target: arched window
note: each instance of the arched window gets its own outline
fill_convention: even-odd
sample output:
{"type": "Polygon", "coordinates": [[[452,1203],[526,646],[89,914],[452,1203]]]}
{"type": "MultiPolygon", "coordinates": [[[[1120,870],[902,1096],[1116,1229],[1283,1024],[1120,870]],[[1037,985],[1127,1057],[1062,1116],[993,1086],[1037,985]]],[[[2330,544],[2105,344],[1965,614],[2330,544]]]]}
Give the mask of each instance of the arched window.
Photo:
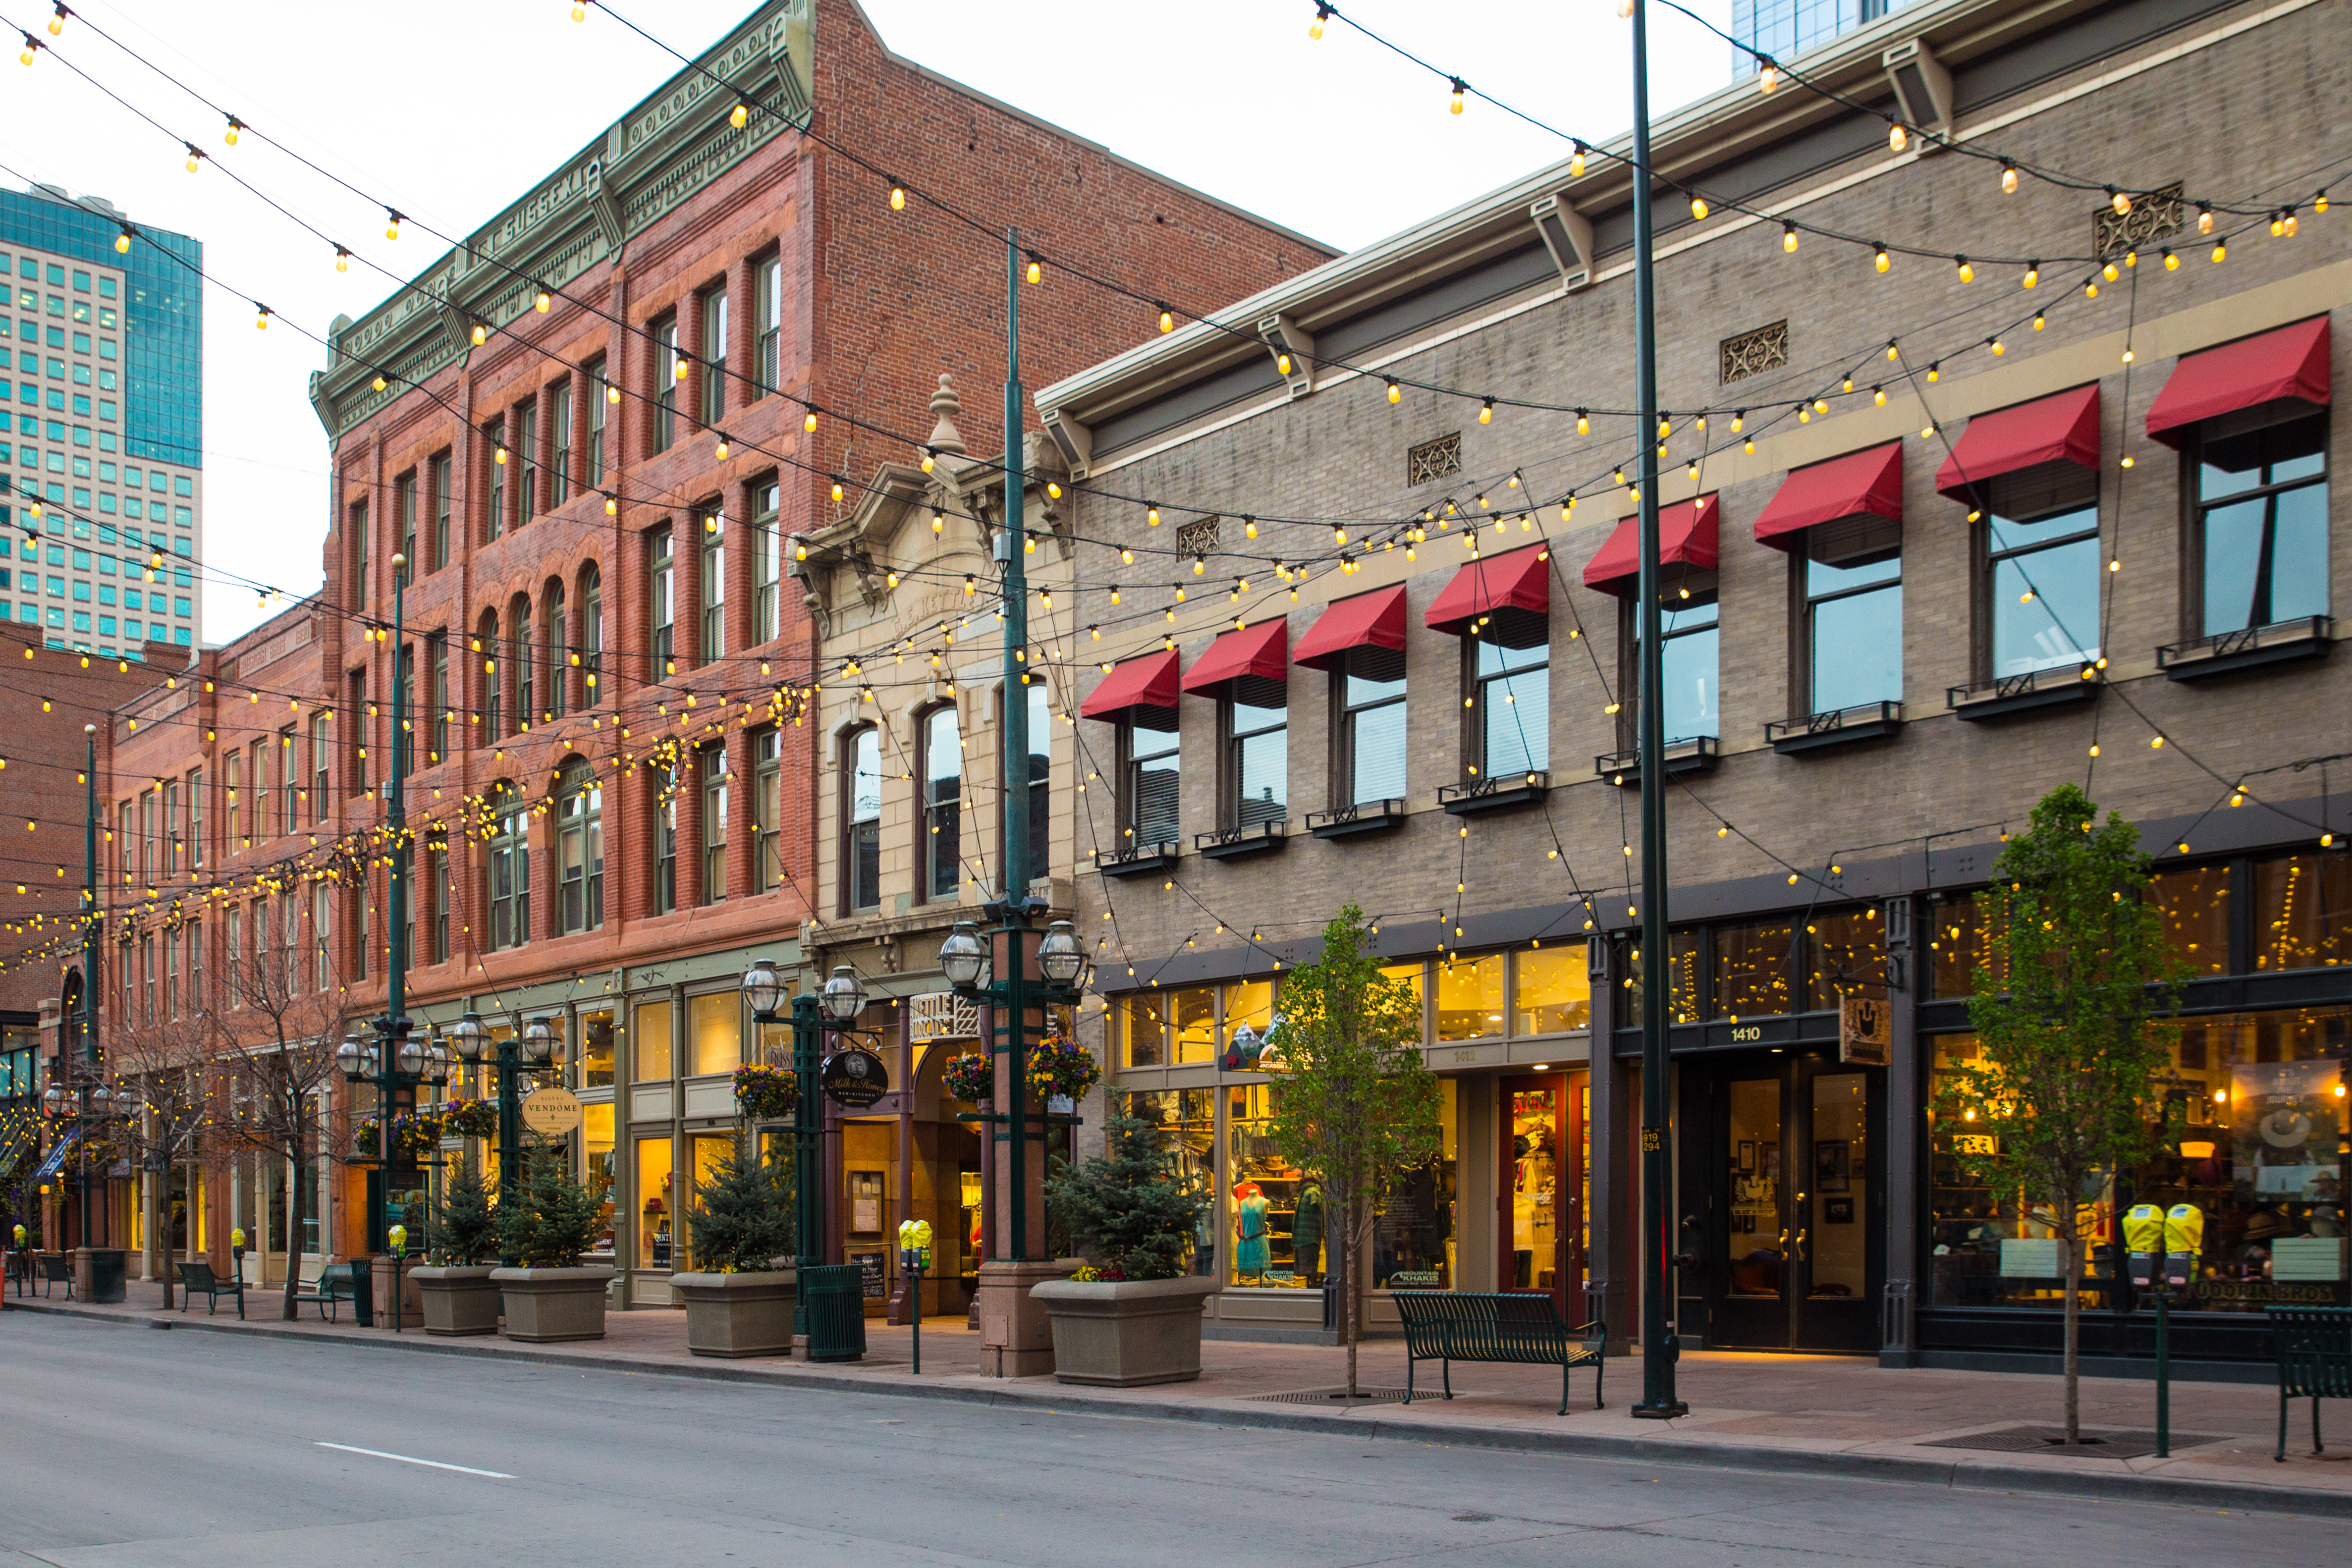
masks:
{"type": "Polygon", "coordinates": [[[591,561],[583,565],[579,576],[579,591],[583,613],[580,653],[583,672],[583,706],[593,706],[597,700],[598,677],[602,671],[602,653],[604,646],[604,624],[601,593],[601,571],[597,563],[591,561]]]}
{"type": "Polygon", "coordinates": [[[498,621],[495,612],[486,612],[479,621],[472,650],[481,660],[480,708],[484,741],[495,740],[502,734],[500,724],[502,713],[501,695],[502,685],[499,666],[499,647],[498,621]]]}
{"type": "Polygon", "coordinates": [[[922,805],[922,836],[918,861],[923,869],[919,891],[925,900],[954,900],[959,890],[961,862],[961,804],[963,761],[957,710],[952,706],[936,709],[925,717],[921,732],[923,791],[922,805]]]}
{"type": "Polygon", "coordinates": [[[844,902],[848,911],[879,906],[879,887],[881,786],[878,731],[869,725],[845,738],[843,883],[844,902]]]}
{"type": "Polygon", "coordinates": [[[541,665],[544,673],[542,699],[546,717],[551,721],[565,716],[569,668],[565,595],[561,580],[551,580],[543,591],[541,612],[541,665]]]}
{"type": "Polygon", "coordinates": [[[511,730],[516,733],[526,731],[538,716],[533,659],[531,606],[527,597],[518,595],[510,605],[508,620],[510,689],[513,698],[511,730]]]}
{"type": "Polygon", "coordinates": [[[488,871],[490,910],[490,947],[495,951],[520,946],[529,941],[528,806],[514,786],[503,782],[493,787],[494,831],[488,842],[488,871]]]}
{"type": "Polygon", "coordinates": [[[562,768],[558,795],[558,848],[562,932],[571,934],[598,929],[603,924],[602,880],[604,854],[601,821],[602,786],[585,759],[575,759],[562,768]]]}

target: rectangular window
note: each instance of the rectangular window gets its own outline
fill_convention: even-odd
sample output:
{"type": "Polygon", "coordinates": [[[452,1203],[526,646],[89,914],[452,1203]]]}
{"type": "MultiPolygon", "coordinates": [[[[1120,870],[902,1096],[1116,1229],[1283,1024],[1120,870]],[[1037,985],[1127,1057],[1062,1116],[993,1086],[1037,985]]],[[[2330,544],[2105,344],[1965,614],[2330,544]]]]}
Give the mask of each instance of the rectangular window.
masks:
{"type": "Polygon", "coordinates": [[[1500,1038],[1505,1032],[1505,954],[1490,953],[1470,957],[1451,957],[1436,965],[1436,1040],[1443,1042],[1461,1042],[1500,1038]]]}
{"type": "Polygon", "coordinates": [[[731,1072],[743,1062],[743,1005],[739,991],[732,988],[688,998],[689,1075],[707,1077],[731,1072]]]}
{"type": "Polygon", "coordinates": [[[961,883],[961,815],[963,756],[957,710],[951,706],[936,709],[923,720],[920,735],[922,752],[922,841],[919,847],[919,862],[924,869],[919,890],[925,901],[955,901],[961,883]]]}
{"type": "Polygon", "coordinates": [[[254,828],[256,836],[265,839],[276,836],[278,830],[275,820],[275,799],[268,781],[268,741],[256,740],[250,747],[250,786],[254,794],[254,828]]]}
{"type": "Polygon", "coordinates": [[[766,643],[781,635],[782,565],[784,543],[779,522],[780,486],[769,481],[753,486],[752,545],[755,567],[755,622],[751,637],[754,645],[766,643]]]}
{"type": "Polygon", "coordinates": [[[2254,967],[2266,972],[2352,965],[2352,859],[2341,854],[2313,852],[2256,862],[2253,869],[2254,967]]]}
{"type": "Polygon", "coordinates": [[[855,733],[846,743],[848,766],[845,784],[844,899],[845,912],[877,907],[881,901],[879,883],[881,796],[879,733],[870,726],[855,733]]]}
{"type": "Polygon", "coordinates": [[[180,785],[175,779],[163,785],[161,799],[164,853],[163,864],[166,875],[176,876],[184,867],[185,847],[183,839],[181,813],[180,785]]]}
{"type": "Polygon", "coordinates": [[[412,471],[400,476],[395,480],[397,507],[398,549],[405,563],[396,570],[396,587],[404,589],[412,581],[417,565],[416,546],[417,524],[417,476],[412,471]]]}
{"type": "Polygon", "coordinates": [[[2197,484],[2201,612],[2200,633],[2206,637],[2329,612],[2330,597],[2325,414],[2231,435],[2203,433],[2198,444],[2197,484]]]}
{"type": "Polygon", "coordinates": [[[574,383],[568,380],[557,384],[549,391],[551,433],[550,490],[547,503],[551,509],[563,505],[570,497],[574,400],[574,383]]]}
{"type": "Polygon", "coordinates": [[[572,764],[561,782],[557,829],[562,928],[567,935],[601,928],[603,852],[601,817],[601,786],[585,762],[572,764]]]}
{"type": "Polygon", "coordinates": [[[538,427],[536,402],[526,401],[516,409],[513,423],[515,434],[513,459],[518,468],[516,526],[520,527],[532,520],[539,512],[541,474],[537,444],[538,427]]]}
{"type": "Polygon", "coordinates": [[[615,1030],[614,1011],[609,1007],[582,1011],[577,1019],[579,1078],[578,1088],[611,1087],[614,1082],[615,1030]]]}
{"type": "Polygon", "coordinates": [[[204,774],[200,768],[191,771],[187,779],[187,824],[188,864],[201,868],[206,862],[205,833],[204,774]]]}
{"type": "Polygon", "coordinates": [[[782,383],[781,337],[782,298],[782,268],[780,254],[772,254],[754,266],[754,312],[757,393],[762,395],[779,391],[782,383]]]}
{"type": "Polygon", "coordinates": [[[331,952],[332,915],[328,884],[320,883],[313,888],[310,915],[312,931],[313,989],[322,993],[330,990],[333,978],[331,952]]]}
{"type": "Polygon", "coordinates": [[[1406,793],[1407,692],[1403,654],[1396,650],[1367,648],[1349,652],[1344,666],[1334,674],[1341,714],[1339,802],[1358,806],[1403,799],[1406,793]]]}
{"type": "Polygon", "coordinates": [[[604,477],[607,416],[610,396],[604,371],[605,361],[601,355],[586,362],[583,376],[587,399],[587,427],[583,483],[587,488],[601,486],[604,477]]]}
{"type": "Polygon", "coordinates": [[[1585,1030],[1591,1028],[1590,981],[1585,942],[1572,939],[1534,946],[1517,953],[1513,959],[1513,1033],[1523,1036],[1585,1030]]]}
{"type": "Polygon", "coordinates": [[[678,1218],[674,1179],[675,1157],[671,1135],[666,1131],[657,1136],[635,1138],[635,1191],[640,1195],[637,1230],[636,1265],[639,1269],[665,1270],[674,1268],[677,1239],[674,1228],[678,1218]]]}
{"type": "Polygon", "coordinates": [[[494,831],[488,842],[488,869],[491,947],[495,950],[520,946],[529,940],[529,902],[528,808],[510,794],[499,806],[494,831]]]}
{"type": "Polygon", "coordinates": [[[682,785],[682,769],[674,763],[662,772],[656,804],[656,856],[654,883],[654,907],[656,914],[668,914],[677,910],[676,876],[677,807],[676,795],[682,785]]]}
{"type": "MultiPolygon", "coordinates": [[[[1678,587],[1661,607],[1662,719],[1666,743],[1719,735],[1719,606],[1711,572],[1684,584],[1687,596],[1678,587]]],[[[1638,678],[1638,643],[1641,622],[1636,603],[1627,601],[1631,634],[1627,640],[1637,658],[1633,669],[1638,678]]],[[[1628,690],[1638,692],[1638,679],[1626,682],[1628,690]]]]}
{"type": "Polygon", "coordinates": [[[244,913],[242,904],[230,904],[226,911],[226,949],[222,956],[226,966],[228,1005],[233,1009],[242,1007],[248,969],[244,946],[244,913]]]}
{"type": "Polygon", "coordinates": [[[1902,701],[1902,609],[1900,524],[1873,518],[1861,518],[1811,528],[1798,566],[1802,574],[1806,714],[1825,714],[1868,704],[1902,701]]]}
{"type": "MultiPolygon", "coordinates": [[[[285,831],[292,832],[302,819],[299,809],[305,777],[296,751],[296,730],[290,724],[278,731],[278,774],[281,798],[278,819],[285,831]]],[[[355,702],[351,709],[355,714],[361,711],[361,705],[355,702]]]]}
{"type": "Polygon", "coordinates": [[[654,531],[650,540],[650,617],[654,666],[650,677],[656,682],[675,672],[674,652],[675,618],[673,530],[666,526],[654,531]]]}
{"type": "Polygon", "coordinates": [[[604,628],[601,594],[601,573],[594,561],[583,565],[582,575],[582,636],[581,655],[585,705],[593,706],[597,699],[598,678],[601,673],[604,628]]]}
{"type": "Polygon", "coordinates": [[[450,560],[452,513],[452,463],[450,455],[446,453],[434,457],[431,466],[433,489],[433,529],[432,569],[437,570],[448,565],[450,560]]]}
{"type": "Polygon", "coordinates": [[[363,613],[371,607],[369,590],[369,574],[371,548],[366,502],[353,504],[351,512],[352,544],[355,594],[352,603],[354,609],[363,613]]]}
{"type": "Polygon", "coordinates": [[[753,738],[754,781],[755,889],[763,893],[782,885],[782,739],[780,731],[772,726],[756,733],[753,738]]]}
{"type": "Polygon", "coordinates": [[[315,823],[325,821],[331,798],[330,779],[331,751],[327,720],[322,714],[313,714],[310,720],[309,746],[311,770],[309,820],[315,823]]]}
{"type": "Polygon", "coordinates": [[[243,754],[233,749],[224,756],[226,831],[224,853],[232,853],[247,845],[242,836],[243,803],[240,798],[242,792],[243,754]]]}
{"type": "Polygon", "coordinates": [[[1125,727],[1129,762],[1126,769],[1122,851],[1149,850],[1177,840],[1180,827],[1181,767],[1181,737],[1178,729],[1156,729],[1133,721],[1125,727]]]}
{"type": "Polygon", "coordinates": [[[485,444],[491,459],[489,466],[487,538],[493,540],[502,536],[505,527],[508,457],[506,450],[503,421],[493,420],[485,430],[485,444]]]}
{"type": "Polygon", "coordinates": [[[674,313],[661,319],[653,326],[655,386],[654,391],[655,416],[652,422],[652,453],[665,452],[675,443],[678,388],[686,364],[680,354],[678,322],[674,313]]]}
{"type": "Polygon", "coordinates": [[[1496,779],[1549,768],[1549,643],[1540,641],[1525,647],[1510,648],[1490,639],[1471,637],[1475,676],[1472,708],[1477,742],[1472,750],[1482,779],[1496,779]]]}
{"type": "Polygon", "coordinates": [[[446,633],[438,633],[429,639],[429,717],[431,743],[427,761],[437,764],[447,755],[451,709],[448,639],[446,633]]]}
{"type": "Polygon", "coordinates": [[[1281,683],[1245,678],[1234,684],[1234,692],[1223,704],[1228,737],[1225,778],[1227,824],[1230,829],[1245,830],[1286,820],[1286,690],[1281,683]]]}
{"type": "Polygon", "coordinates": [[[707,904],[718,903],[727,896],[726,852],[728,831],[727,817],[729,768],[726,748],[722,746],[698,747],[698,759],[701,781],[701,838],[702,902],[707,904]]]}
{"type": "Polygon", "coordinates": [[[709,429],[718,426],[725,412],[729,340],[729,297],[723,284],[706,292],[701,298],[702,328],[700,423],[709,429]]]}
{"type": "Polygon", "coordinates": [[[425,860],[425,902],[429,915],[430,963],[446,963],[451,958],[450,929],[451,888],[449,884],[448,856],[446,848],[428,849],[425,860]]]}
{"type": "Polygon", "coordinates": [[[726,583],[724,533],[708,530],[703,534],[699,553],[699,662],[707,664],[723,657],[726,652],[724,587],[726,583]]]}
{"type": "Polygon", "coordinates": [[[2074,464],[2062,463],[1994,480],[1985,528],[1991,677],[1996,679],[2095,661],[2098,655],[2100,590],[2097,476],[2074,464]]]}

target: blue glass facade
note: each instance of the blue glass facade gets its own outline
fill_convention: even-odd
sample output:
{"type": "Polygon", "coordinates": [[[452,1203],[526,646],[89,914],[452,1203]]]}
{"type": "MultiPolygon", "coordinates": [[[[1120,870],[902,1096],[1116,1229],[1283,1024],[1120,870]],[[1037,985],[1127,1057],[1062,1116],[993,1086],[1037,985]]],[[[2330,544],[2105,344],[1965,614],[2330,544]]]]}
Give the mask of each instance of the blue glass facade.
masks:
{"type": "Polygon", "coordinates": [[[121,224],[108,216],[40,193],[0,190],[0,246],[12,244],[81,258],[97,266],[122,270],[127,277],[122,312],[126,384],[122,425],[124,453],[131,457],[200,469],[203,456],[201,241],[138,224],[141,238],[125,256],[114,251],[121,224]]]}
{"type": "MultiPolygon", "coordinates": [[[[1905,0],[1734,0],[1731,32],[1740,43],[1780,60],[1788,60],[1839,34],[1875,20],[1900,5],[1905,0]]],[[[1754,74],[1759,68],[1745,49],[1734,47],[1734,77],[1754,74]]]]}

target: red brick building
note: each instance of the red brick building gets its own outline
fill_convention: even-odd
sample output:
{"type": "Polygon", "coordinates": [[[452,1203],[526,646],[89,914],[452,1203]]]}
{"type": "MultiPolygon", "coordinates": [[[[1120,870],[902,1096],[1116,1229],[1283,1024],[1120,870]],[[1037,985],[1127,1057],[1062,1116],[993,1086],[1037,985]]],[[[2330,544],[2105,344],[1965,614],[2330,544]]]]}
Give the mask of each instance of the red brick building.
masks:
{"type": "MultiPolygon", "coordinates": [[[[638,1301],[664,1301],[677,1205],[733,1123],[732,1067],[759,1054],[733,987],[753,956],[796,967],[814,889],[816,758],[796,695],[814,677],[816,630],[785,560],[785,540],[847,517],[877,461],[919,458],[922,430],[898,423],[950,371],[971,388],[1002,383],[1006,225],[1049,270],[1024,305],[1024,354],[1033,381],[1070,373],[1150,331],[1157,313],[1049,275],[1061,259],[1183,308],[1246,293],[1328,258],[1328,249],[1217,203],[889,53],[855,4],[784,0],[762,7],[375,311],[338,329],[331,365],[311,385],[335,457],[322,591],[122,712],[111,810],[126,838],[112,874],[137,897],[135,945],[177,915],[154,961],[189,1009],[219,1002],[188,925],[209,926],[212,967],[251,958],[264,940],[299,951],[338,1029],[382,1007],[391,858],[413,855],[410,1015],[438,1025],[472,1008],[496,1026],[547,1015],[563,1030],[566,1080],[588,1103],[582,1157],[614,1203],[612,1243],[638,1301]],[[410,843],[383,835],[395,677],[411,694],[410,843]],[[395,639],[395,555],[408,561],[395,639]]],[[[360,1181],[326,1183],[318,1256],[369,1250],[370,1207],[360,1181]]],[[[269,1216],[281,1177],[247,1172],[219,1196],[266,1256],[284,1252],[269,1216]]],[[[1003,451],[993,400],[979,396],[962,422],[973,452],[1003,451]]],[[[112,1005],[161,1009],[144,972],[112,1005]]],[[[320,1138],[333,1151],[350,1130],[321,1106],[320,1138]]]]}

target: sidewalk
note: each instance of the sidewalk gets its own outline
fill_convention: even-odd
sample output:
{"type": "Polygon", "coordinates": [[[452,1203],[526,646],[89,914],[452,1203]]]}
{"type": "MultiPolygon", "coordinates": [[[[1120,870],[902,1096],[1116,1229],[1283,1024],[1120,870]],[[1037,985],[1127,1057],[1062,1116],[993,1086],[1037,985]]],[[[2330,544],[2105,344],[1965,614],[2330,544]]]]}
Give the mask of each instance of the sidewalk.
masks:
{"type": "MultiPolygon", "coordinates": [[[[1337,1348],[1207,1341],[1198,1382],[1135,1389],[1077,1388],[1045,1379],[981,1378],[977,1338],[959,1317],[926,1321],[920,1376],[911,1372],[909,1330],[869,1320],[865,1362],[825,1365],[778,1359],[716,1360],[688,1354],[682,1311],[611,1312],[603,1342],[530,1347],[495,1338],[429,1338],[423,1333],[319,1322],[312,1307],[294,1324],[278,1320],[278,1297],[250,1294],[246,1317],[161,1311],[161,1286],[132,1281],[126,1303],[109,1307],[9,1296],[7,1307],[115,1322],[329,1341],[417,1353],[507,1356],[562,1364],[868,1393],[1034,1405],[1060,1411],[1334,1432],[1430,1443],[1556,1452],[1648,1462],[1848,1475],[1990,1490],[2030,1490],[2352,1517],[2352,1453],[2339,1438],[2326,1458],[2310,1455],[2308,1405],[2295,1405],[2285,1463],[2273,1462],[2278,1400],[2270,1386],[2175,1382],[2172,1391],[2173,1456],[2112,1458],[1937,1446],[1955,1438],[2062,1420],[2062,1385],[2053,1376],[1940,1370],[1884,1370],[1864,1358],[1688,1352],[1678,1364],[1678,1393],[1695,1413],[1674,1422],[1633,1421],[1625,1411],[1641,1392],[1637,1358],[1607,1364],[1604,1409],[1593,1409],[1591,1372],[1575,1373],[1569,1415],[1558,1416],[1559,1375],[1539,1367],[1458,1364],[1451,1403],[1433,1396],[1440,1368],[1424,1363],[1414,1404],[1325,1397],[1345,1381],[1345,1352],[1337,1348]]],[[[2084,1434],[2152,1434],[2153,1384],[2087,1377],[2081,1385],[2084,1434]]],[[[1359,1347],[1360,1387],[1402,1390],[1406,1378],[1402,1342],[1378,1341],[1359,1347]]]]}

